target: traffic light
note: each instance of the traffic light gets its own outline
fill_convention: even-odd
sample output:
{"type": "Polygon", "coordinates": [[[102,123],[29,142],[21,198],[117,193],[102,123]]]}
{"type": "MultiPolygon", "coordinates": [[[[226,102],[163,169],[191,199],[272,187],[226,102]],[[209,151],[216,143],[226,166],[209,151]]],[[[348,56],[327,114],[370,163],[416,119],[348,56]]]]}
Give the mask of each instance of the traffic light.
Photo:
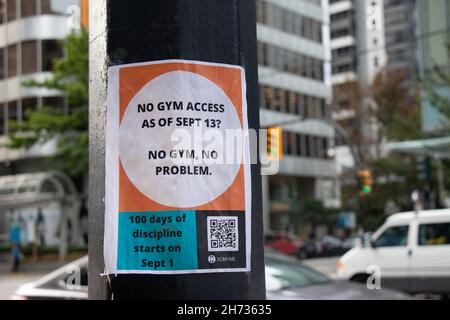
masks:
{"type": "Polygon", "coordinates": [[[417,166],[417,177],[418,179],[427,183],[431,183],[432,177],[432,173],[431,158],[429,157],[423,157],[416,160],[417,166]]]}
{"type": "Polygon", "coordinates": [[[282,132],[282,129],[278,127],[273,127],[275,128],[268,128],[267,131],[267,148],[268,158],[271,160],[279,160],[282,158],[283,154],[282,132]]]}
{"type": "Polygon", "coordinates": [[[364,197],[368,195],[372,192],[373,183],[372,176],[371,172],[369,170],[365,169],[366,170],[359,170],[358,175],[360,183],[360,197],[364,197]]]}

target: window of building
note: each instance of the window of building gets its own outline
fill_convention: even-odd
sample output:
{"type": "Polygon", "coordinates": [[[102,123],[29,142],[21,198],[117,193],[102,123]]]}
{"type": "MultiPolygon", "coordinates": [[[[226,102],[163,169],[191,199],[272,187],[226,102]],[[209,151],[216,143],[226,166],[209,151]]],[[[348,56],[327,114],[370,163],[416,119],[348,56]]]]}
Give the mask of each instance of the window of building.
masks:
{"type": "Polygon", "coordinates": [[[294,92],[290,92],[289,106],[288,113],[294,114],[298,115],[299,113],[299,94],[298,94],[294,92]]]}
{"type": "Polygon", "coordinates": [[[283,132],[283,136],[284,140],[283,139],[284,152],[288,155],[293,155],[293,144],[292,146],[293,136],[294,134],[290,132],[283,132]]]}
{"type": "Polygon", "coordinates": [[[56,14],[60,14],[64,12],[66,8],[61,7],[59,6],[64,6],[64,2],[57,0],[41,0],[41,13],[44,14],[50,14],[54,15],[56,14]]]}
{"type": "Polygon", "coordinates": [[[6,6],[6,0],[0,0],[0,25],[4,23],[5,22],[6,6]]]}
{"type": "Polygon", "coordinates": [[[261,42],[257,42],[257,63],[260,65],[264,65],[263,61],[264,53],[264,47],[262,43],[261,42]]]}
{"type": "Polygon", "coordinates": [[[305,95],[301,95],[300,100],[300,114],[302,117],[306,117],[308,116],[307,103],[307,97],[305,95]]]}
{"type": "Polygon", "coordinates": [[[4,135],[5,133],[5,104],[1,103],[0,104],[0,135],[4,135]]]}
{"type": "Polygon", "coordinates": [[[1,79],[5,78],[4,61],[4,51],[6,51],[2,48],[0,48],[0,79],[1,79]]]}
{"type": "Polygon", "coordinates": [[[293,151],[292,150],[292,155],[297,156],[297,157],[300,156],[300,152],[299,145],[300,135],[298,134],[293,134],[291,138],[291,142],[293,151]]]}
{"type": "Polygon", "coordinates": [[[309,136],[304,136],[304,156],[306,157],[310,157],[311,154],[310,149],[311,151],[310,138],[309,136]]]}
{"type": "Polygon", "coordinates": [[[258,61],[261,65],[305,77],[316,80],[323,81],[324,77],[323,66],[323,61],[315,58],[303,55],[299,53],[275,46],[260,42],[258,46],[258,55],[259,53],[258,61]]]}
{"type": "Polygon", "coordinates": [[[37,54],[37,42],[35,41],[27,41],[22,43],[22,74],[27,74],[37,72],[37,59],[38,61],[37,54]]]}
{"type": "Polygon", "coordinates": [[[338,30],[332,31],[330,35],[331,39],[333,39],[346,36],[350,34],[351,34],[350,29],[348,28],[343,28],[338,30]]]}
{"type": "Polygon", "coordinates": [[[38,0],[21,0],[21,17],[28,17],[37,15],[37,5],[36,1],[38,0]]]}
{"type": "Polygon", "coordinates": [[[43,71],[52,71],[53,67],[53,63],[55,59],[64,57],[63,56],[63,52],[61,47],[57,41],[55,40],[46,40],[42,41],[42,65],[43,71]]]}
{"type": "Polygon", "coordinates": [[[315,101],[314,97],[308,96],[307,97],[306,103],[307,111],[307,117],[314,117],[315,115],[315,101]]]}
{"type": "Polygon", "coordinates": [[[8,60],[8,77],[12,77],[17,76],[18,72],[17,67],[17,45],[12,45],[7,48],[8,60]]]}
{"type": "Polygon", "coordinates": [[[350,15],[350,11],[343,11],[338,13],[330,15],[330,21],[332,22],[336,22],[347,19],[350,15]]]}
{"type": "Polygon", "coordinates": [[[323,159],[329,158],[328,157],[328,151],[327,153],[328,146],[328,142],[326,138],[318,138],[317,141],[318,142],[317,146],[318,154],[318,158],[323,159]]]}
{"type": "Polygon", "coordinates": [[[260,103],[262,109],[267,109],[301,116],[302,117],[326,117],[328,113],[328,108],[325,99],[317,97],[309,96],[286,90],[269,86],[262,85],[260,88],[260,103]]]}
{"type": "Polygon", "coordinates": [[[329,159],[328,154],[328,139],[326,138],[283,131],[283,153],[288,156],[292,156],[308,158],[325,159],[323,160],[329,159]]]}
{"type": "Polygon", "coordinates": [[[266,23],[267,19],[267,13],[266,2],[262,1],[257,1],[257,22],[264,24],[266,23]]]}
{"type": "Polygon", "coordinates": [[[17,13],[16,0],[7,0],[7,22],[12,21],[17,19],[17,13]]]}
{"type": "Polygon", "coordinates": [[[274,4],[259,0],[257,3],[257,22],[278,29],[282,31],[300,36],[313,41],[320,42],[322,41],[322,26],[321,22],[301,15],[292,11],[280,7],[274,4]]]}
{"type": "Polygon", "coordinates": [[[266,108],[265,95],[265,87],[264,85],[260,85],[259,91],[260,97],[259,96],[260,107],[261,109],[265,109],[266,108]]]}
{"type": "Polygon", "coordinates": [[[311,152],[310,156],[313,158],[319,158],[318,147],[318,142],[319,138],[314,136],[310,136],[309,138],[311,139],[310,144],[310,152],[311,152]]]}
{"type": "Polygon", "coordinates": [[[265,105],[267,109],[273,109],[274,103],[273,104],[274,96],[274,90],[272,87],[266,86],[264,90],[265,101],[265,105]]]}
{"type": "Polygon", "coordinates": [[[291,105],[291,93],[289,91],[285,91],[284,94],[284,109],[283,111],[287,113],[290,113],[291,105]]]}
{"type": "MultiPolygon", "coordinates": [[[[16,121],[20,120],[18,118],[19,113],[18,110],[18,102],[16,101],[12,101],[7,104],[7,110],[8,114],[7,121],[16,121]]],[[[8,131],[11,132],[11,128],[9,126],[8,131]]]]}
{"type": "Polygon", "coordinates": [[[419,230],[419,245],[422,246],[446,245],[450,244],[450,223],[437,223],[435,224],[424,224],[420,225],[419,230]]]}
{"type": "Polygon", "coordinates": [[[279,111],[283,111],[284,107],[283,105],[284,99],[283,100],[284,95],[284,91],[279,89],[275,89],[274,109],[274,110],[279,111]]]}
{"type": "Polygon", "coordinates": [[[302,156],[302,135],[298,134],[300,135],[297,135],[295,143],[296,143],[296,155],[298,156],[302,156]]]}

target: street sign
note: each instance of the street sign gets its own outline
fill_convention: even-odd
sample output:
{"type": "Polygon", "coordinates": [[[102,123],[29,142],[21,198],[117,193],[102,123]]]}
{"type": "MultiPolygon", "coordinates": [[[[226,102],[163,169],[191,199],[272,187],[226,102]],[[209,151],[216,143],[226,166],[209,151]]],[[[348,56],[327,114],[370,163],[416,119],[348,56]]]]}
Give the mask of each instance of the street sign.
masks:
{"type": "Polygon", "coordinates": [[[107,274],[125,273],[176,274],[220,272],[241,272],[250,270],[251,236],[251,182],[248,135],[243,134],[248,129],[245,72],[241,66],[182,60],[164,60],[154,62],[120,65],[109,68],[106,143],[106,171],[104,253],[107,274]],[[230,135],[234,141],[228,144],[230,135]]]}

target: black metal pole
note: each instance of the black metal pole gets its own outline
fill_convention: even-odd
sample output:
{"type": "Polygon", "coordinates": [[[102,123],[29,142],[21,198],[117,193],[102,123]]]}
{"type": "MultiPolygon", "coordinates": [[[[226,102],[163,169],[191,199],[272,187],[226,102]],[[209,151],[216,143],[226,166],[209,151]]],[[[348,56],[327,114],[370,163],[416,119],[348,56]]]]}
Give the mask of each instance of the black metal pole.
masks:
{"type": "Polygon", "coordinates": [[[259,165],[252,165],[252,245],[251,272],[174,275],[120,275],[110,277],[110,286],[106,283],[106,278],[99,276],[103,269],[104,180],[105,122],[106,91],[107,87],[106,72],[108,66],[166,59],[182,59],[231,64],[243,66],[246,72],[249,128],[259,130],[259,118],[258,85],[256,51],[256,12],[254,0],[112,0],[104,1],[90,0],[91,69],[90,160],[90,209],[91,227],[90,231],[89,294],[90,299],[108,299],[111,295],[115,299],[265,299],[261,182],[259,165]]]}

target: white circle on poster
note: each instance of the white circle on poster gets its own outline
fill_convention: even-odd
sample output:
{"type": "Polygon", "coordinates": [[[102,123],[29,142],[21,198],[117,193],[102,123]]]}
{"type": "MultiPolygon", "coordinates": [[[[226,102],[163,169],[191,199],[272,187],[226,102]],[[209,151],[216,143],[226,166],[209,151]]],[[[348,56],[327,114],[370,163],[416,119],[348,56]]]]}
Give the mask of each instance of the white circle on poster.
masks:
{"type": "Polygon", "coordinates": [[[147,197],[160,204],[173,207],[184,208],[197,207],[208,203],[220,196],[232,185],[240,169],[241,161],[226,161],[228,151],[241,156],[243,148],[242,143],[235,143],[227,150],[225,139],[229,130],[236,132],[242,130],[241,123],[236,109],[229,98],[220,87],[208,79],[198,74],[184,71],[172,71],[164,74],[152,80],[137,92],[128,105],[121,121],[119,132],[119,147],[120,159],[127,176],[136,188],[147,197]],[[209,163],[204,161],[211,161],[212,154],[217,163],[209,163]],[[190,102],[196,107],[187,111],[190,102]]]}

